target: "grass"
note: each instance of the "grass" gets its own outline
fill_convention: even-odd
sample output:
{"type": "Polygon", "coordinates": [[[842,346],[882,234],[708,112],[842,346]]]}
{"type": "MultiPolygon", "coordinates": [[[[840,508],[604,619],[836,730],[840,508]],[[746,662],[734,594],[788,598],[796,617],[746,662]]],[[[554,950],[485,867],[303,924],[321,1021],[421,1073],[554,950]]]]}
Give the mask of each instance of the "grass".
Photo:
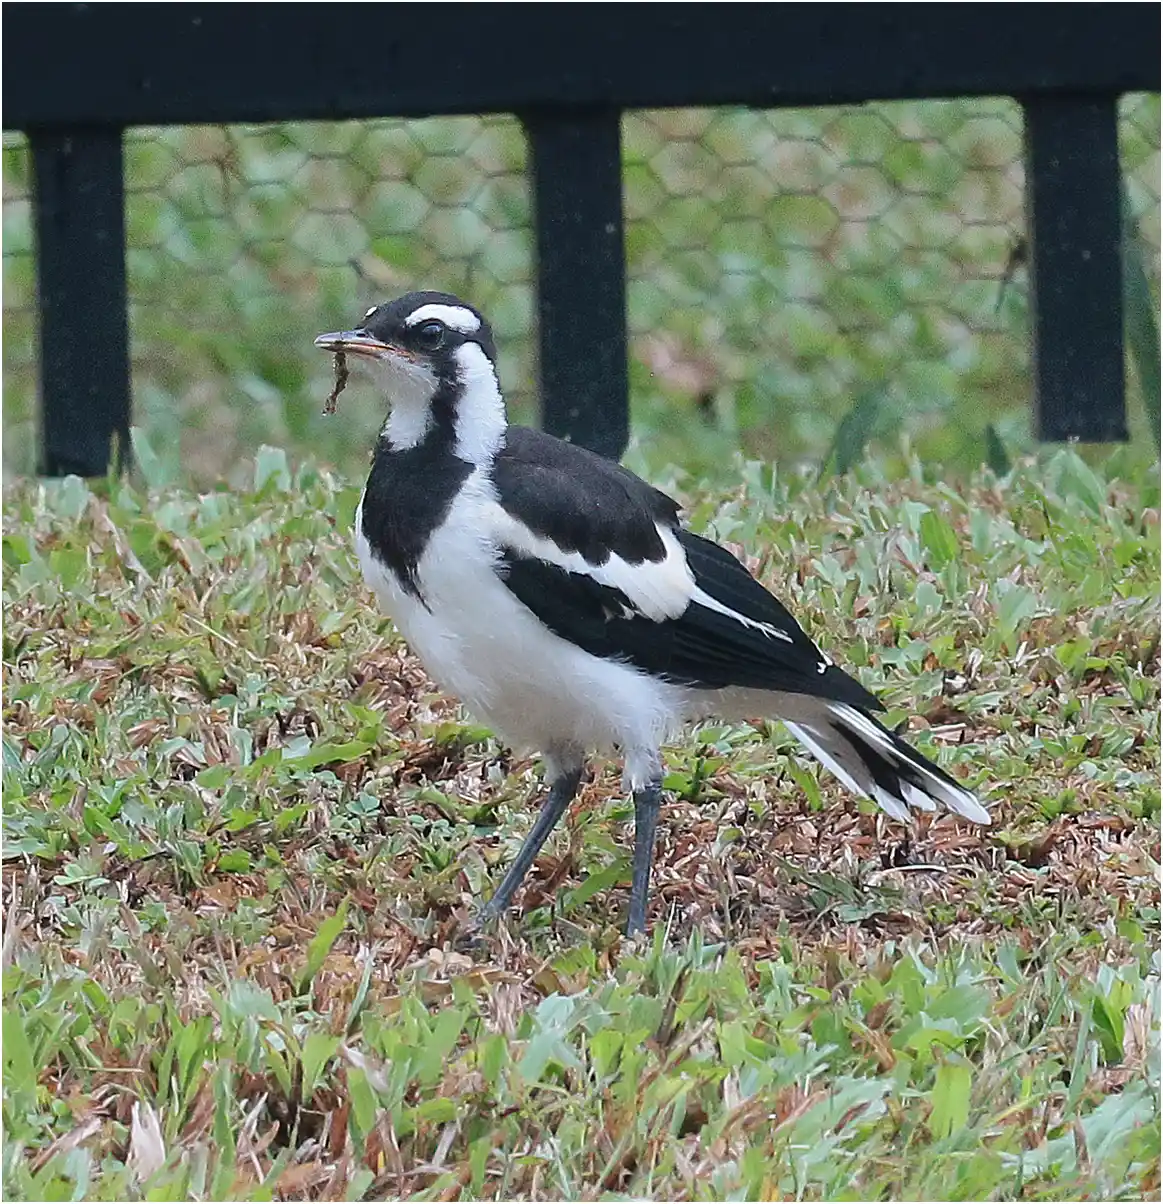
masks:
{"type": "Polygon", "coordinates": [[[629,810],[614,765],[599,764],[517,900],[522,913],[468,955],[455,949],[455,932],[527,831],[537,765],[512,757],[430,685],[360,586],[346,536],[358,490],[265,448],[245,489],[205,493],[74,479],[15,487],[5,498],[3,1190],[10,1199],[533,1198],[1156,1199],[1159,1189],[1159,517],[1152,494],[1106,478],[1067,450],[950,488],[912,462],[904,480],[887,481],[875,463],[818,484],[742,462],[731,492],[683,489],[693,525],[735,545],[834,655],[878,691],[918,744],[989,800],[996,823],[985,833],[945,816],[902,827],[848,797],[773,724],[704,726],[671,750],[649,945],[624,945],[629,810]]]}

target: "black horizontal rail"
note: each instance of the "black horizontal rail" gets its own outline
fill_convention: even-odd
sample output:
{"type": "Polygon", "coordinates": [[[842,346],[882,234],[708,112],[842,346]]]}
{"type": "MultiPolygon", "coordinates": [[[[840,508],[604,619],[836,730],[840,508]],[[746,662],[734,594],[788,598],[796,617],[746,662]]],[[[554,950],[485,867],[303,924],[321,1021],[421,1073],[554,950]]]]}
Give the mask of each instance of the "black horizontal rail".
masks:
{"type": "Polygon", "coordinates": [[[132,125],[360,118],[494,112],[519,112],[529,137],[536,214],[543,419],[549,428],[614,456],[625,446],[628,406],[618,126],[624,109],[737,104],[769,107],[928,97],[1014,95],[1025,105],[1038,428],[1042,439],[1125,438],[1120,233],[1115,102],[1122,92],[1160,89],[1157,8],[1133,3],[1046,5],[907,4],[531,5],[260,5],[23,3],[4,11],[3,121],[28,133],[34,161],[45,471],[104,472],[114,436],[125,438],[129,399],[120,139],[132,125]]]}
{"type": "Polygon", "coordinates": [[[360,4],[21,4],[9,5],[4,14],[3,120],[8,128],[74,124],[86,113],[117,125],[306,120],[608,107],[629,108],[741,104],[771,107],[950,96],[1116,94],[1159,87],[1159,24],[1156,6],[1128,3],[1055,5],[1021,4],[741,4],[691,5],[623,4],[613,8],[579,5],[486,4],[399,5],[376,9],[360,4]]]}

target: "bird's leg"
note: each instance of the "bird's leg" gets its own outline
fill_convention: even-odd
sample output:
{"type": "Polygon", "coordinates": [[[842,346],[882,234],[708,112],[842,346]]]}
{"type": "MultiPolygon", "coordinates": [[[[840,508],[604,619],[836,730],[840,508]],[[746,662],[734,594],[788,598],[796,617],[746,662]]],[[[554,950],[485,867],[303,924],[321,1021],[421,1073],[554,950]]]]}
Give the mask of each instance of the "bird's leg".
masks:
{"type": "Polygon", "coordinates": [[[635,837],[632,884],[626,933],[629,937],[646,930],[646,912],[656,831],[661,801],[661,780],[653,780],[634,792],[635,818],[635,837]]]}
{"type": "Polygon", "coordinates": [[[580,768],[559,773],[552,783],[551,788],[534,824],[500,885],[492,897],[479,911],[476,922],[478,926],[497,918],[507,906],[543,845],[576,794],[582,772],[580,768]]]}

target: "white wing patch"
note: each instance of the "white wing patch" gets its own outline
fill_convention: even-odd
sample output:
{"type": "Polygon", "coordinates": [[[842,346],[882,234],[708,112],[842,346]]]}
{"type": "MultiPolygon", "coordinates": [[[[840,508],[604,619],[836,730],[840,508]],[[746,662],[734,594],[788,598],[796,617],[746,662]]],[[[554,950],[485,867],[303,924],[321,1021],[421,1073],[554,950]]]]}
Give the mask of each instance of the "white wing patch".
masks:
{"type": "Polygon", "coordinates": [[[565,551],[551,539],[537,535],[497,503],[493,503],[487,518],[491,536],[500,544],[511,548],[518,554],[541,560],[575,574],[587,576],[598,583],[622,592],[637,612],[647,618],[659,622],[680,617],[689,604],[695,591],[694,580],[681,547],[669,528],[657,527],[667,555],[660,561],[646,561],[634,564],[613,553],[601,566],[594,566],[578,552],[565,551]]]}
{"type": "Polygon", "coordinates": [[[435,320],[462,334],[473,334],[481,328],[481,319],[467,307],[432,303],[421,306],[410,314],[404,322],[405,327],[414,327],[426,321],[435,320]]]}
{"type": "Polygon", "coordinates": [[[537,535],[498,505],[490,521],[491,530],[498,542],[523,555],[555,565],[569,572],[587,576],[601,584],[621,591],[639,615],[658,622],[680,618],[691,603],[697,603],[742,625],[784,642],[792,642],[791,636],[773,625],[749,618],[722,603],[697,585],[679,541],[671,527],[655,524],[666,554],[661,561],[649,561],[633,564],[612,553],[603,565],[595,566],[578,552],[565,551],[551,539],[537,535]]]}

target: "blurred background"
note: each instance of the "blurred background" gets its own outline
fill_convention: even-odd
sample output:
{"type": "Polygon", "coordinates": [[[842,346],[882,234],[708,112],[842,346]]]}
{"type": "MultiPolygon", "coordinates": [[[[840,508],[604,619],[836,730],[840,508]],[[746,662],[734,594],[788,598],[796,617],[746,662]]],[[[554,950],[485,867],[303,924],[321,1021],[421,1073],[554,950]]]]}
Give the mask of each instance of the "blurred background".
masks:
{"type": "MultiPolygon", "coordinates": [[[[1010,100],[911,102],[797,110],[673,110],[627,114],[623,122],[634,464],[652,471],[674,463],[707,479],[732,469],[733,450],[786,465],[845,466],[872,448],[891,459],[906,440],[922,458],[964,472],[1033,449],[1020,107],[1010,100]]],[[[370,305],[417,287],[460,293],[487,313],[499,338],[503,383],[516,421],[537,420],[533,241],[523,135],[512,117],[460,118],[135,130],[127,132],[127,226],[135,421],[175,478],[201,486],[236,480],[260,444],[275,444],[361,477],[382,412],[369,390],[346,392],[337,417],[322,416],[332,362],[311,348],[315,333],[354,323],[370,305]]],[[[36,464],[35,281],[27,148],[22,136],[5,134],[3,166],[4,468],[29,474],[36,464]]],[[[1160,228],[1160,97],[1131,94],[1120,102],[1120,139],[1129,221],[1127,259],[1147,281],[1151,322],[1157,331],[1160,228]]],[[[1158,396],[1144,396],[1132,344],[1127,365],[1133,442],[1119,453],[1128,467],[1155,461],[1158,396]]]]}

